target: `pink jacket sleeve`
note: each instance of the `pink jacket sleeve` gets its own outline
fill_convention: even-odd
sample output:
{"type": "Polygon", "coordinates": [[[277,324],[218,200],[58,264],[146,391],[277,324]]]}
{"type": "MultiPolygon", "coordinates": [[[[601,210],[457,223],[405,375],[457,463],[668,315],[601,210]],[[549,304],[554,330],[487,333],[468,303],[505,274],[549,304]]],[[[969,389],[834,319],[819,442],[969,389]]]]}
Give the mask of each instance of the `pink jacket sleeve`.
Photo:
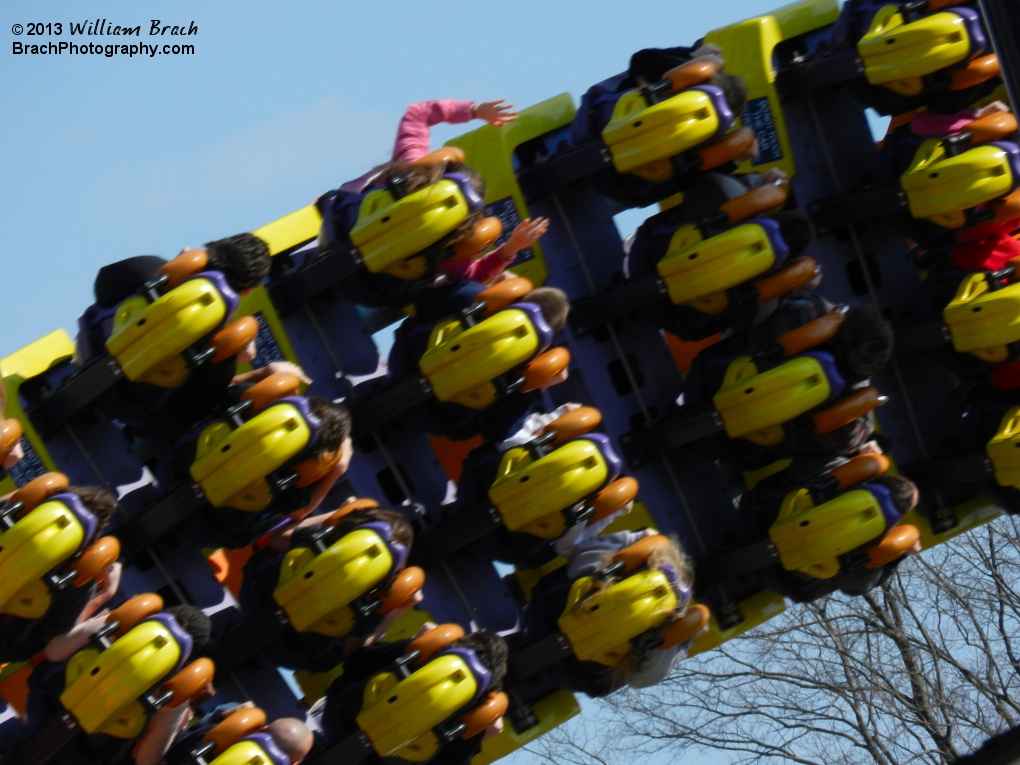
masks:
{"type": "Polygon", "coordinates": [[[910,130],[915,136],[927,138],[932,137],[945,137],[961,132],[972,122],[976,119],[976,110],[965,110],[952,115],[929,111],[923,111],[913,118],[910,123],[910,130]]]}
{"type": "Polygon", "coordinates": [[[392,161],[412,162],[429,153],[430,128],[434,125],[444,123],[458,124],[470,121],[473,102],[448,99],[423,102],[410,105],[400,122],[393,153],[392,161]]]}
{"type": "Polygon", "coordinates": [[[502,257],[503,245],[477,259],[471,260],[445,261],[438,266],[438,272],[453,280],[465,280],[483,283],[492,279],[503,271],[509,264],[502,257]]]}

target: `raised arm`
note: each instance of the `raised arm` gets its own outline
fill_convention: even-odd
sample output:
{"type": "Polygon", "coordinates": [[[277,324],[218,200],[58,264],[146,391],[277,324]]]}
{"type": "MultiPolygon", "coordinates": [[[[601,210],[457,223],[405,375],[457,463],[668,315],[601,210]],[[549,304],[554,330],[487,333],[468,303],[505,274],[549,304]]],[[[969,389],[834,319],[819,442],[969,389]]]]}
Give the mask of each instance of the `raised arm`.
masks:
{"type": "Polygon", "coordinates": [[[394,162],[411,163],[428,153],[430,149],[430,127],[443,123],[457,124],[464,123],[476,118],[484,120],[495,127],[499,127],[516,118],[517,114],[513,110],[513,106],[502,100],[479,103],[449,99],[417,103],[409,106],[400,122],[392,158],[394,162]]]}

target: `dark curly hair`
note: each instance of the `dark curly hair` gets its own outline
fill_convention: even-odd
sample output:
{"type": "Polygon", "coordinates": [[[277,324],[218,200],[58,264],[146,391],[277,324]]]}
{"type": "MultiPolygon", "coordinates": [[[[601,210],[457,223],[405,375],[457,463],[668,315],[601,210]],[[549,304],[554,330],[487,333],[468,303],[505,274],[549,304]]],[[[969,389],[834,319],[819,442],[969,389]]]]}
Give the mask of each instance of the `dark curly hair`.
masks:
{"type": "Polygon", "coordinates": [[[905,514],[914,508],[914,498],[918,488],[914,482],[902,476],[896,475],[884,475],[869,480],[868,483],[878,484],[888,488],[893,503],[900,513],[905,514]]]}
{"type": "Polygon", "coordinates": [[[244,233],[207,243],[205,247],[208,258],[208,268],[222,272],[230,285],[235,291],[240,292],[256,287],[268,276],[271,264],[271,258],[268,246],[263,240],[250,233],[244,233]]]}
{"type": "Polygon", "coordinates": [[[68,487],[62,491],[76,495],[82,503],[95,517],[98,523],[97,528],[97,533],[105,527],[117,509],[117,501],[115,496],[107,490],[100,487],[88,486],[86,487],[68,487]]]}
{"type": "Polygon", "coordinates": [[[192,605],[178,605],[164,609],[165,613],[172,615],[181,627],[193,637],[192,657],[201,650],[210,642],[212,625],[208,617],[201,609],[192,605]]]}
{"type": "Polygon", "coordinates": [[[351,434],[351,415],[345,406],[321,397],[309,397],[307,400],[310,412],[320,419],[322,423],[319,433],[319,437],[311,456],[337,451],[351,434]]]}
{"type": "Polygon", "coordinates": [[[479,660],[491,673],[491,681],[488,688],[489,693],[501,691],[507,670],[508,658],[509,653],[507,645],[503,638],[487,630],[483,630],[467,635],[461,639],[451,643],[449,648],[466,648],[474,651],[479,660]]]}
{"type": "Polygon", "coordinates": [[[811,241],[814,235],[814,229],[809,219],[801,213],[793,211],[781,211],[769,216],[779,224],[781,236],[788,247],[790,257],[796,257],[803,253],[811,241]]]}

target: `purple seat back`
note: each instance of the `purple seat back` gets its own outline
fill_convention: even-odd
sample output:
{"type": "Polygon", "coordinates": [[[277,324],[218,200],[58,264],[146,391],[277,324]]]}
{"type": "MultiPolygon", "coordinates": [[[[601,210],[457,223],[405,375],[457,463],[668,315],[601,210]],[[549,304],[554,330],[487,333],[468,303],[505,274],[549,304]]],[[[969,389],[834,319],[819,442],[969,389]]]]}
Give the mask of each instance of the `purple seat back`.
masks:
{"type": "Polygon", "coordinates": [[[106,353],[105,340],[111,332],[116,308],[105,308],[93,303],[78,320],[78,334],[76,340],[75,358],[78,365],[82,366],[90,360],[106,353]]]}
{"type": "Polygon", "coordinates": [[[464,197],[470,211],[475,212],[483,209],[483,200],[472,184],[467,174],[461,172],[445,173],[442,178],[453,181],[458,187],[464,197]]]}
{"type": "Polygon", "coordinates": [[[779,223],[771,218],[764,217],[760,218],[750,218],[737,225],[748,224],[755,224],[761,227],[768,238],[773,250],[775,257],[775,261],[773,268],[783,265],[789,256],[790,253],[789,248],[782,236],[779,223]]]}
{"type": "Polygon", "coordinates": [[[212,283],[220,293],[224,300],[227,306],[227,313],[224,321],[224,325],[236,312],[239,306],[239,296],[229,284],[223,272],[210,270],[201,272],[183,281],[182,284],[195,279],[204,279],[212,283]]]}
{"type": "Polygon", "coordinates": [[[997,141],[990,144],[995,146],[1006,152],[1009,164],[1012,174],[1012,189],[1015,190],[1020,184],[1020,145],[1013,142],[1005,141],[997,141]]]}
{"type": "Polygon", "coordinates": [[[884,485],[872,483],[866,483],[855,487],[851,490],[860,489],[864,489],[870,492],[877,500],[886,522],[886,527],[882,537],[900,521],[902,514],[896,507],[892,500],[890,490],[884,485]]]}
{"type": "Polygon", "coordinates": [[[600,139],[602,131],[611,119],[616,103],[622,94],[618,90],[622,83],[627,77],[627,73],[623,72],[594,85],[583,95],[571,126],[571,142],[576,146],[600,139]]]}
{"type": "Polygon", "coordinates": [[[710,85],[698,85],[687,90],[698,90],[706,93],[709,97],[717,114],[719,122],[719,126],[715,134],[708,140],[712,141],[716,140],[726,133],[733,124],[735,117],[728,104],[725,98],[724,92],[720,88],[710,85]]]}
{"type": "Polygon", "coordinates": [[[368,522],[359,527],[369,529],[375,532],[383,539],[391,554],[393,559],[393,564],[391,568],[391,572],[400,570],[406,561],[408,554],[407,547],[396,540],[393,533],[393,530],[389,523],[381,522],[368,522]]]}
{"type": "MultiPolygon", "coordinates": [[[[113,330],[113,322],[119,305],[111,308],[103,308],[93,303],[78,320],[79,331],[76,340],[76,356],[79,366],[90,360],[106,353],[105,343],[113,330]]],[[[204,271],[186,279],[182,283],[196,279],[205,279],[211,282],[220,293],[226,303],[227,311],[223,324],[225,325],[239,308],[239,297],[227,281],[223,273],[218,271],[204,271]]]]}
{"type": "Polygon", "coordinates": [[[977,11],[969,7],[959,6],[945,9],[945,12],[955,13],[964,20],[970,44],[968,59],[981,54],[987,48],[988,42],[981,21],[981,16],[977,11]]]}
{"type": "Polygon", "coordinates": [[[312,413],[309,406],[307,397],[301,396],[290,396],[276,400],[271,406],[282,404],[290,404],[296,408],[309,426],[311,433],[311,437],[307,446],[303,451],[307,452],[318,440],[322,425],[321,419],[312,413]]]}
{"type": "Polygon", "coordinates": [[[79,551],[84,549],[92,542],[98,527],[98,521],[91,511],[87,509],[79,497],[72,492],[54,494],[47,501],[58,501],[65,505],[83,526],[84,536],[79,551]]]}
{"type": "Polygon", "coordinates": [[[608,436],[600,433],[589,433],[579,437],[575,440],[587,440],[595,444],[606,462],[609,473],[606,481],[606,485],[618,477],[622,469],[622,460],[616,453],[608,436]]]}
{"type": "Polygon", "coordinates": [[[278,746],[270,734],[266,733],[254,733],[239,740],[242,741],[250,741],[258,745],[270,759],[274,765],[290,765],[290,761],[288,757],[278,746]]]}
{"type": "Polygon", "coordinates": [[[160,685],[182,669],[190,656],[193,646],[193,640],[191,635],[181,627],[174,616],[168,613],[160,612],[139,622],[139,624],[151,621],[159,622],[169,631],[180,647],[181,653],[179,658],[174,667],[157,685],[160,685]]]}
{"type": "Polygon", "coordinates": [[[502,310],[515,309],[523,311],[528,317],[535,329],[539,339],[539,348],[536,354],[540,353],[547,349],[551,343],[554,333],[546,321],[544,316],[540,308],[537,304],[525,302],[517,302],[502,310]]]}

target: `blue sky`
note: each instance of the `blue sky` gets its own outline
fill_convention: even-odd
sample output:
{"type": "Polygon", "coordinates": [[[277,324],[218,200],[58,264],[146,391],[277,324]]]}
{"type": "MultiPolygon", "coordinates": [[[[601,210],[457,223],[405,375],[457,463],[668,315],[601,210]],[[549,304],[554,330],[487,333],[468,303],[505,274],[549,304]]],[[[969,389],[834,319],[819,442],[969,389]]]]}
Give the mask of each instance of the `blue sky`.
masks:
{"type": "MultiPolygon", "coordinates": [[[[503,4],[453,0],[441,5],[400,0],[378,3],[152,0],[144,3],[109,0],[7,0],[0,9],[2,47],[0,137],[0,285],[3,291],[0,357],[60,326],[72,331],[77,317],[90,301],[91,281],[100,265],[145,252],[173,256],[180,247],[251,229],[309,202],[318,194],[386,159],[404,106],[414,101],[447,97],[483,100],[504,97],[523,107],[565,90],[578,97],[588,85],[623,68],[632,50],[691,42],[709,29],[768,9],[768,4],[742,0],[531,1],[503,4]],[[69,41],[68,24],[98,17],[123,25],[141,24],[144,43],[152,18],[167,24],[198,24],[197,36],[175,39],[196,44],[192,57],[13,56],[13,41],[69,41]],[[13,24],[62,22],[65,30],[61,38],[14,37],[13,24]]],[[[434,146],[464,129],[456,127],[435,130],[434,146]]]]}

